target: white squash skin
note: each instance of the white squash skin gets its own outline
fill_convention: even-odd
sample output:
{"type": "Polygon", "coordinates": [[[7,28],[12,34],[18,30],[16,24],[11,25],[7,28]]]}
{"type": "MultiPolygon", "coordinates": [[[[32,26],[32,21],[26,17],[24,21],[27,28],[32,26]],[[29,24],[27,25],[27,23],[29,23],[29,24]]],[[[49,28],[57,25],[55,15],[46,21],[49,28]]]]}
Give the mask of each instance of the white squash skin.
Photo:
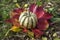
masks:
{"type": "Polygon", "coordinates": [[[29,16],[29,21],[28,28],[31,28],[32,24],[31,18],[29,16]]]}
{"type": "Polygon", "coordinates": [[[25,15],[20,21],[20,25],[22,25],[24,20],[26,17],[25,15]]]}
{"type": "Polygon", "coordinates": [[[37,18],[35,14],[31,12],[29,14],[29,11],[26,12],[25,10],[23,13],[22,12],[19,18],[20,25],[27,28],[35,28],[37,22],[37,18]],[[24,21],[24,22],[23,23],[23,21],[24,21]],[[33,22],[33,23],[32,24],[32,22],[33,22]]]}
{"type": "Polygon", "coordinates": [[[25,14],[23,14],[27,11],[23,11],[25,12],[22,12],[19,18],[19,22],[21,19],[25,14]]]}
{"type": "Polygon", "coordinates": [[[34,18],[35,17],[31,17],[33,20],[33,27],[37,26],[36,25],[36,22],[34,18]]]}
{"type": "Polygon", "coordinates": [[[27,17],[24,22],[23,26],[27,27],[28,21],[28,17],[27,17]]]}

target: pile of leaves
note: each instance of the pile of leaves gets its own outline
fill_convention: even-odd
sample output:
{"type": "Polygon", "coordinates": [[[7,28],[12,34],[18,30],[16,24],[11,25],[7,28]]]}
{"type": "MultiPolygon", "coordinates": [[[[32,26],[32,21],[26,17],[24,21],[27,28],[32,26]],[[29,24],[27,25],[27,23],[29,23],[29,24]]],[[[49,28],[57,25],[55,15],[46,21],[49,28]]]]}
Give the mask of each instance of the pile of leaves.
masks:
{"type": "Polygon", "coordinates": [[[39,1],[33,0],[35,1],[31,0],[25,0],[27,1],[23,0],[25,1],[19,0],[14,0],[16,1],[12,0],[14,1],[10,0],[9,1],[7,0],[1,0],[0,3],[0,9],[1,7],[0,12],[0,40],[9,40],[7,39],[11,40],[15,39],[13,40],[36,40],[34,39],[39,40],[60,40],[59,38],[60,38],[59,34],[60,36],[59,32],[60,34],[60,28],[59,30],[60,26],[59,28],[60,24],[59,26],[60,22],[60,13],[59,15],[60,11],[59,13],[60,8],[59,10],[59,5],[56,5],[60,3],[59,2],[59,0],[55,1],[47,0],[46,1],[42,0],[37,0],[39,1]],[[21,12],[25,11],[25,8],[29,8],[30,11],[33,12],[35,8],[33,7],[36,7],[37,5],[37,9],[35,10],[35,14],[36,14],[38,19],[38,23],[36,27],[37,28],[32,29],[28,29],[24,28],[21,27],[18,21],[18,17],[19,17],[21,12]],[[22,5],[21,6],[21,4],[22,4],[22,5]],[[17,13],[17,14],[16,15],[16,13],[17,13]],[[57,2],[58,2],[58,3],[57,3],[57,2]]]}

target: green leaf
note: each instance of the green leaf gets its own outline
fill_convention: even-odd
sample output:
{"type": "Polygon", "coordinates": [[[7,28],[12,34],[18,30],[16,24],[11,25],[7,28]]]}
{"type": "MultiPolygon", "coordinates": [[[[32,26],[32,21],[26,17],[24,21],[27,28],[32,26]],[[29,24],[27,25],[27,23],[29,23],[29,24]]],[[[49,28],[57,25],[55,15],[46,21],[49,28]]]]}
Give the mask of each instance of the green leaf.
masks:
{"type": "Polygon", "coordinates": [[[57,36],[56,38],[53,39],[55,40],[60,40],[57,36]]]}
{"type": "Polygon", "coordinates": [[[48,9],[49,11],[53,11],[54,7],[48,9]]]}
{"type": "Polygon", "coordinates": [[[42,1],[41,3],[39,0],[37,0],[36,4],[39,6],[42,5],[42,1]]]}
{"type": "Polygon", "coordinates": [[[5,11],[3,11],[2,15],[3,19],[7,19],[8,15],[9,14],[5,11]]]}
{"type": "Polygon", "coordinates": [[[42,40],[47,40],[47,37],[42,37],[42,40]]]}
{"type": "Polygon", "coordinates": [[[17,0],[13,0],[13,2],[17,2],[17,0]]]}
{"type": "Polygon", "coordinates": [[[60,22],[60,18],[53,18],[50,20],[54,22],[52,23],[60,22]]]}

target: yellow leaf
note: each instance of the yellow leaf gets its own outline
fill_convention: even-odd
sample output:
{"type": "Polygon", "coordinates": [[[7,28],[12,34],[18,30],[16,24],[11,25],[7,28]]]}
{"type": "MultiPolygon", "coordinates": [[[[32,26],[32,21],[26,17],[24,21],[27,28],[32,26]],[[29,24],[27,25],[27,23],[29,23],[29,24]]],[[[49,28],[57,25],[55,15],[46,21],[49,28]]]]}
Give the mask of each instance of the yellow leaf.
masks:
{"type": "Polygon", "coordinates": [[[28,31],[28,36],[32,38],[34,37],[34,33],[30,31],[28,31]]]}
{"type": "Polygon", "coordinates": [[[16,5],[19,9],[20,7],[20,6],[17,2],[16,5]]]}
{"type": "Polygon", "coordinates": [[[28,4],[25,4],[24,7],[28,7],[28,4]]]}
{"type": "Polygon", "coordinates": [[[14,26],[11,28],[12,31],[17,32],[21,31],[23,29],[18,28],[20,27],[14,26]]]}

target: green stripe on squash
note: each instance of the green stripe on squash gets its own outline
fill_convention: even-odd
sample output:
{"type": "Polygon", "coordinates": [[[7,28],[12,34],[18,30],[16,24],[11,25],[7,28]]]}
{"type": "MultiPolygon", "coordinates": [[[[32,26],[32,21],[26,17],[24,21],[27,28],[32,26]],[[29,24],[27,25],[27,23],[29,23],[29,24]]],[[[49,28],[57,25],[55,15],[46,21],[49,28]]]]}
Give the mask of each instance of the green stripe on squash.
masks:
{"type": "Polygon", "coordinates": [[[21,13],[20,17],[19,18],[20,25],[29,29],[32,28],[34,28],[35,27],[37,22],[37,18],[35,14],[34,13],[25,11],[26,12],[21,13]]]}

